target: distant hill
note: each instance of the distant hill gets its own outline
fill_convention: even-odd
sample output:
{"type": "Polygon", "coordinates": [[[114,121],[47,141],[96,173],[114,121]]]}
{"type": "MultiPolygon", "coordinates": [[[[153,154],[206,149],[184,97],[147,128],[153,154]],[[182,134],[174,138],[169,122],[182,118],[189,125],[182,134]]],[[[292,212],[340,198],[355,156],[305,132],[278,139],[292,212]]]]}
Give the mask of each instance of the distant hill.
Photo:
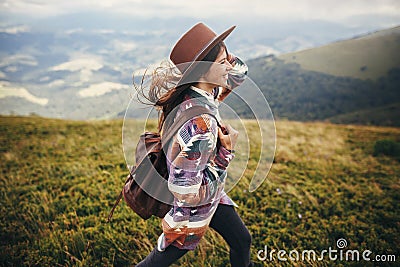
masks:
{"type": "MultiPolygon", "coordinates": [[[[335,43],[321,47],[287,54],[276,57],[271,55],[248,61],[250,77],[259,87],[268,100],[275,118],[304,121],[311,121],[318,120],[338,123],[400,126],[400,27],[378,32],[365,36],[335,43]]],[[[248,116],[247,112],[243,112],[243,116],[248,116]]]]}
{"type": "MultiPolygon", "coordinates": [[[[141,70],[154,64],[170,52],[166,43],[172,43],[176,37],[171,31],[143,30],[139,27],[127,32],[117,31],[103,31],[83,29],[62,29],[61,32],[32,31],[15,34],[0,32],[0,52],[1,56],[0,73],[0,114],[26,115],[33,114],[45,117],[86,120],[123,117],[134,91],[132,85],[132,72],[138,77],[141,70]]],[[[400,126],[399,103],[400,72],[399,53],[400,26],[360,37],[334,43],[320,47],[278,56],[265,56],[249,60],[244,57],[263,54],[267,51],[277,51],[282,53],[320,44],[324,38],[317,42],[311,42],[305,46],[296,44],[304,43],[305,34],[300,32],[301,38],[289,30],[282,29],[286,38],[273,38],[260,29],[258,39],[248,39],[245,44],[241,41],[229,45],[230,50],[245,58],[250,70],[249,76],[259,87],[268,100],[275,118],[304,121],[327,120],[334,122],[400,126]],[[271,49],[266,49],[270,44],[274,44],[271,49]],[[252,52],[241,50],[251,48],[252,52]]],[[[247,118],[254,118],[250,112],[254,111],[260,115],[265,109],[265,105],[256,90],[250,90],[245,85],[240,90],[250,105],[231,96],[227,100],[237,112],[247,118]]],[[[145,118],[151,109],[132,101],[126,116],[137,118],[145,118]]],[[[327,25],[318,25],[328,31],[332,28],[327,25]]],[[[344,36],[346,32],[342,31],[336,36],[344,36]]],[[[312,40],[323,37],[313,35],[312,40]]]]}
{"type": "Polygon", "coordinates": [[[298,63],[303,69],[321,72],[337,76],[348,76],[363,79],[377,79],[386,75],[390,69],[400,66],[400,26],[390,29],[379,31],[366,35],[347,40],[337,42],[315,48],[280,55],[278,58],[283,60],[286,63],[298,63]]]}
{"type": "Polygon", "coordinates": [[[329,118],[329,121],[336,123],[355,124],[385,125],[389,125],[400,126],[399,117],[400,119],[400,102],[389,104],[390,105],[375,108],[371,108],[366,110],[358,110],[354,112],[343,114],[329,118]]]}
{"type": "MultiPolygon", "coordinates": [[[[377,125],[400,126],[400,109],[398,105],[400,101],[400,68],[392,68],[387,75],[376,80],[365,80],[348,77],[341,77],[303,69],[296,63],[287,63],[275,57],[271,56],[249,61],[250,77],[259,86],[269,103],[275,118],[280,119],[285,118],[290,120],[307,121],[329,121],[339,123],[366,124],[377,125]]],[[[232,103],[233,107],[238,104],[232,103]]],[[[241,114],[248,117],[248,114],[241,114]]]]}

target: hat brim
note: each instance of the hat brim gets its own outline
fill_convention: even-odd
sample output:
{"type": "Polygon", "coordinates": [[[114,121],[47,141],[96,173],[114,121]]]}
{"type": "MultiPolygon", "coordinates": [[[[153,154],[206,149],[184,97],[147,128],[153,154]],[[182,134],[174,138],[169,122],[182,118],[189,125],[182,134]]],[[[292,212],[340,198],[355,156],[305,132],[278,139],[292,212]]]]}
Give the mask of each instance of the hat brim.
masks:
{"type": "Polygon", "coordinates": [[[221,34],[209,42],[209,44],[204,47],[196,56],[193,60],[192,62],[182,63],[185,64],[189,64],[189,66],[187,67],[179,81],[177,82],[176,87],[177,88],[185,84],[185,80],[188,76],[195,68],[197,64],[195,63],[197,62],[201,62],[202,59],[220,42],[226,39],[229,35],[236,27],[237,26],[232,26],[221,34]]]}

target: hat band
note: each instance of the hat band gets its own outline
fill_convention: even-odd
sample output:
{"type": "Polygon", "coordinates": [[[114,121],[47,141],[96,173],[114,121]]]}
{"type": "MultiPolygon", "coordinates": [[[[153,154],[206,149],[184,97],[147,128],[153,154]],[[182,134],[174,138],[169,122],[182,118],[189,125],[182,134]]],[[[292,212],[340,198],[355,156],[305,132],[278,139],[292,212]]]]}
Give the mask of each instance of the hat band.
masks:
{"type": "Polygon", "coordinates": [[[198,52],[192,61],[197,61],[198,59],[201,55],[217,38],[217,36],[215,37],[206,44],[200,52],[198,52]]]}

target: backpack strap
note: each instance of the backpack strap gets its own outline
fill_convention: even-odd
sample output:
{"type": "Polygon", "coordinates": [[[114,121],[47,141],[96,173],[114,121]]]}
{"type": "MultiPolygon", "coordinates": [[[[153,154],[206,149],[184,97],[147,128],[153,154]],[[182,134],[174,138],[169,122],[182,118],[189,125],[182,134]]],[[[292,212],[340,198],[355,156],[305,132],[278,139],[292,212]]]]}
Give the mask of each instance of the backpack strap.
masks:
{"type": "MultiPolygon", "coordinates": [[[[169,129],[164,138],[162,138],[162,149],[167,144],[181,127],[189,120],[194,117],[198,116],[202,114],[208,114],[212,116],[216,119],[218,126],[221,127],[221,126],[217,119],[211,111],[205,107],[201,106],[194,106],[182,112],[179,116],[173,123],[172,127],[169,129]]],[[[113,206],[107,218],[107,222],[111,222],[110,221],[113,215],[114,211],[121,200],[123,195],[123,189],[122,189],[113,206]]],[[[133,167],[128,176],[124,184],[124,185],[133,177],[132,174],[135,170],[135,167],[133,167]]]]}
{"type": "MultiPolygon", "coordinates": [[[[122,189],[115,202],[107,218],[107,222],[111,222],[110,221],[113,215],[114,211],[121,200],[123,195],[123,189],[122,189]]],[[[131,178],[132,180],[132,174],[134,171],[135,167],[133,167],[132,171],[131,169],[128,176],[124,183],[124,186],[131,178]]]]}

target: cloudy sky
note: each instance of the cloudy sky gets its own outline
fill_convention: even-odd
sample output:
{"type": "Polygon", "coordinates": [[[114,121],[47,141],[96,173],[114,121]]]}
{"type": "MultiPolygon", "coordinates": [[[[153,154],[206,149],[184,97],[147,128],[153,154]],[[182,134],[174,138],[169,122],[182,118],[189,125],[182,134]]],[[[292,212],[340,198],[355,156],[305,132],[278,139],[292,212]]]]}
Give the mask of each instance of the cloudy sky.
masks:
{"type": "MultiPolygon", "coordinates": [[[[196,22],[203,21],[218,33],[233,25],[238,25],[234,35],[230,37],[230,45],[236,49],[259,46],[254,53],[250,51],[240,51],[251,57],[256,57],[261,53],[276,54],[319,46],[335,41],[347,39],[400,25],[400,0],[196,0],[69,0],[65,1],[51,0],[0,0],[0,32],[15,34],[21,32],[47,31],[68,34],[79,31],[103,31],[103,34],[126,31],[147,34],[152,32],[167,33],[159,45],[164,45],[164,41],[171,43],[179,37],[181,32],[185,31],[196,22]],[[275,42],[275,48],[271,48],[271,42],[275,42]]],[[[132,46],[124,45],[116,50],[132,50],[132,46]]]]}
{"type": "MultiPolygon", "coordinates": [[[[400,26],[400,0],[394,0],[64,0],[0,0],[0,45],[0,100],[9,96],[20,96],[40,107],[47,107],[54,92],[66,93],[70,97],[75,97],[75,92],[80,99],[105,94],[113,90],[127,89],[127,84],[131,83],[131,72],[138,74],[168,57],[171,47],[184,31],[199,21],[203,21],[218,33],[233,25],[238,26],[227,41],[230,50],[245,60],[265,55],[274,55],[316,47],[340,40],[344,40],[390,27],[400,26]]],[[[64,110],[76,110],[63,105],[58,114],[64,114],[64,110]]],[[[53,99],[63,99],[64,95],[53,99]]]]}
{"type": "Polygon", "coordinates": [[[350,23],[364,23],[368,21],[377,27],[394,26],[400,24],[400,1],[396,0],[280,0],[271,1],[267,0],[205,0],[199,1],[177,0],[72,0],[65,1],[49,0],[0,0],[2,19],[11,15],[19,15],[31,17],[45,17],[78,12],[102,11],[106,10],[115,13],[122,13],[137,17],[154,17],[167,18],[181,16],[203,19],[218,17],[222,20],[238,16],[245,17],[267,17],[271,19],[311,20],[315,19],[333,22],[350,23]]]}

